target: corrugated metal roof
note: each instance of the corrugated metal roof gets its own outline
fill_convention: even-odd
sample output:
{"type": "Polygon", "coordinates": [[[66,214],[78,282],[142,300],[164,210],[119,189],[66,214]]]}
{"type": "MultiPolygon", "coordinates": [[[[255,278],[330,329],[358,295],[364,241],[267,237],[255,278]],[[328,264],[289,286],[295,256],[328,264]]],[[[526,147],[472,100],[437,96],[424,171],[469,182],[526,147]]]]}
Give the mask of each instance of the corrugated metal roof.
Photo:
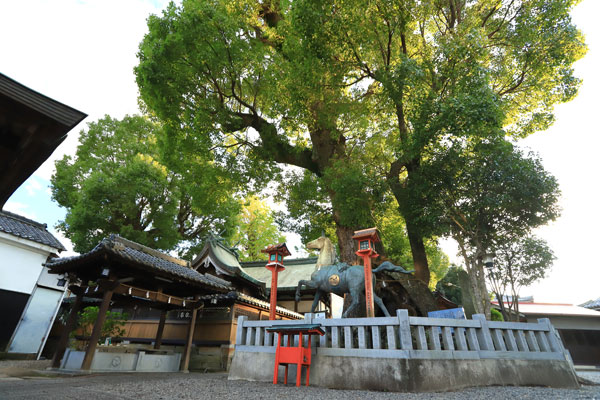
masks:
{"type": "Polygon", "coordinates": [[[17,237],[30,240],[34,242],[46,245],[54,248],[60,251],[66,250],[64,246],[47,230],[47,224],[42,224],[37,222],[10,212],[4,211],[0,211],[0,231],[17,237]]]}

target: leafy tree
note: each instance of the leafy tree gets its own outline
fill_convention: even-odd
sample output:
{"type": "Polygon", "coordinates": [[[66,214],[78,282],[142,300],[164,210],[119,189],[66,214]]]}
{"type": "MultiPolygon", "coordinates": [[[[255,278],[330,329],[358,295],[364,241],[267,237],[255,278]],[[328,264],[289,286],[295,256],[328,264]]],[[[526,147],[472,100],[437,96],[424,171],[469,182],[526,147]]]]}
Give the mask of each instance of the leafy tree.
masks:
{"type": "Polygon", "coordinates": [[[240,214],[237,218],[236,228],[231,240],[232,243],[238,242],[237,246],[241,247],[240,259],[244,261],[253,260],[266,260],[268,255],[260,251],[268,246],[284,242],[287,240],[279,231],[272,212],[265,202],[252,195],[243,206],[240,214]]]}
{"type": "Polygon", "coordinates": [[[571,22],[569,11],[577,1],[571,0],[495,1],[483,0],[475,1],[447,0],[431,2],[406,1],[401,2],[357,0],[331,5],[327,18],[335,19],[345,29],[336,40],[346,50],[344,62],[354,65],[352,72],[371,82],[368,87],[369,99],[376,103],[373,116],[378,132],[388,136],[388,151],[380,153],[388,164],[387,181],[397,200],[406,223],[417,275],[426,282],[429,278],[424,238],[437,233],[437,220],[417,221],[412,217],[420,207],[427,214],[427,199],[411,186],[411,177],[419,171],[430,147],[444,147],[454,140],[495,136],[502,127],[513,137],[524,137],[536,131],[546,129],[553,121],[553,104],[571,100],[575,95],[580,81],[573,76],[572,64],[586,52],[581,35],[571,22]]]}
{"type": "Polygon", "coordinates": [[[438,291],[445,297],[454,303],[458,305],[462,305],[463,301],[462,292],[460,285],[459,273],[463,268],[454,265],[448,269],[446,275],[436,283],[436,290],[438,291]]]}
{"type": "MultiPolygon", "coordinates": [[[[572,99],[580,82],[572,76],[572,64],[586,51],[580,34],[571,23],[568,13],[575,1],[561,0],[534,0],[526,2],[455,1],[403,2],[352,0],[342,2],[297,0],[292,2],[204,0],[183,2],[181,8],[171,4],[161,17],[149,17],[149,33],[140,46],[137,80],[143,102],[162,119],[177,127],[190,127],[209,149],[219,150],[225,159],[235,156],[236,166],[251,173],[277,170],[274,163],[299,167],[314,175],[335,225],[343,261],[353,260],[352,230],[372,224],[367,205],[378,202],[368,197],[379,192],[361,182],[386,181],[394,194],[405,221],[417,277],[428,283],[430,278],[425,239],[439,234],[437,220],[415,222],[413,209],[427,208],[426,198],[411,187],[411,176],[419,171],[430,147],[443,147],[453,140],[502,135],[501,128],[518,138],[547,127],[552,121],[552,105],[572,99]]],[[[298,180],[307,183],[303,172],[298,180]]]]}
{"type": "Polygon", "coordinates": [[[114,233],[153,248],[168,250],[178,247],[183,252],[198,245],[201,236],[211,230],[221,229],[227,225],[229,217],[237,214],[239,204],[232,196],[227,174],[200,157],[186,161],[185,168],[171,169],[162,162],[157,142],[160,135],[161,126],[142,116],[126,116],[120,121],[107,116],[89,125],[89,129],[81,131],[80,142],[75,157],[67,156],[56,162],[56,171],[51,180],[53,199],[68,210],[65,219],[57,226],[74,244],[74,249],[79,252],[89,251],[105,236],[114,233]]]}
{"type": "MultiPolygon", "coordinates": [[[[126,320],[130,317],[125,313],[107,311],[105,321],[102,327],[100,337],[98,343],[103,343],[108,337],[115,338],[122,337],[125,333],[124,327],[126,320]]],[[[78,313],[78,329],[83,337],[90,337],[99,312],[99,307],[95,306],[88,306],[78,313]]],[[[71,333],[74,335],[75,331],[71,333]]]]}
{"type": "Polygon", "coordinates": [[[535,282],[545,278],[547,273],[552,266],[555,257],[552,251],[544,240],[533,236],[526,236],[502,244],[495,248],[495,259],[492,267],[488,272],[488,280],[493,290],[496,294],[505,320],[518,320],[519,312],[518,301],[520,290],[523,286],[528,286],[535,282]],[[507,293],[510,297],[504,297],[507,293]]]}
{"type": "Polygon", "coordinates": [[[476,312],[484,313],[489,317],[489,301],[486,287],[482,257],[512,239],[528,235],[532,229],[557,218],[559,214],[558,199],[559,193],[557,180],[544,170],[539,159],[530,154],[526,156],[511,144],[500,138],[494,141],[466,142],[455,142],[452,147],[431,153],[426,162],[422,164],[418,175],[414,174],[413,188],[426,197],[428,208],[418,210],[419,214],[411,217],[417,222],[420,218],[440,221],[440,227],[446,229],[447,234],[456,240],[470,277],[476,312]]]}
{"type": "MultiPolygon", "coordinates": [[[[321,37],[342,28],[330,19],[320,17],[328,3],[234,1],[217,0],[213,1],[183,1],[181,7],[171,4],[164,12],[162,17],[152,16],[148,19],[149,31],[141,44],[136,74],[142,100],[159,117],[169,124],[191,128],[205,144],[223,157],[220,161],[237,167],[255,178],[258,172],[278,172],[277,164],[301,167],[322,179],[337,161],[344,162],[349,156],[346,132],[352,132],[358,137],[365,135],[366,126],[363,122],[368,111],[354,101],[357,94],[350,90],[345,80],[352,75],[344,65],[330,62],[338,50],[321,37]]],[[[355,229],[371,224],[370,220],[345,219],[339,208],[349,200],[338,196],[324,178],[324,189],[331,204],[342,260],[354,259],[351,237],[355,229]]]]}

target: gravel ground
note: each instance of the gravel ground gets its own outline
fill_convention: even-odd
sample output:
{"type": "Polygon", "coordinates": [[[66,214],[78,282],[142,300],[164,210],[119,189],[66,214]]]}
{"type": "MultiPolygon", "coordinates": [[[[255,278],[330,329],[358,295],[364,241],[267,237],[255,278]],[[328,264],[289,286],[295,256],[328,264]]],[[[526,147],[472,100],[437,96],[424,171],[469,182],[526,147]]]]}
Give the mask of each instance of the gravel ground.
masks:
{"type": "MultiPolygon", "coordinates": [[[[537,387],[497,387],[471,388],[453,392],[435,393],[401,393],[333,390],[314,387],[300,387],[241,381],[228,381],[225,373],[202,374],[198,373],[183,374],[177,373],[138,373],[134,374],[111,374],[53,378],[38,378],[0,381],[0,400],[27,399],[93,400],[116,399],[211,399],[310,399],[317,398],[350,400],[355,399],[477,399],[595,399],[600,400],[600,386],[582,386],[579,390],[556,389],[537,387]]],[[[580,373],[587,379],[600,382],[600,372],[580,373]]]]}

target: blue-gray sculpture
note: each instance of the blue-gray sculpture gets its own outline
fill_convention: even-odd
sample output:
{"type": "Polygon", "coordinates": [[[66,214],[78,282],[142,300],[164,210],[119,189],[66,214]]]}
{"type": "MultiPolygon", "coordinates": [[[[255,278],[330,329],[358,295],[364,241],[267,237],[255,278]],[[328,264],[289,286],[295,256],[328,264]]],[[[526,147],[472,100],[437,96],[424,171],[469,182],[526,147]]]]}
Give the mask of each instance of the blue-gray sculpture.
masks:
{"type": "MultiPolygon", "coordinates": [[[[311,307],[311,312],[314,312],[322,295],[328,293],[332,293],[342,296],[348,292],[352,297],[352,302],[342,316],[344,318],[358,306],[360,297],[365,291],[364,266],[360,265],[351,266],[342,262],[332,265],[326,265],[314,271],[311,275],[311,280],[299,280],[296,292],[296,301],[300,301],[301,295],[301,290],[303,286],[316,290],[315,298],[311,307]]],[[[413,271],[407,271],[400,267],[395,265],[388,261],[386,261],[373,270],[373,274],[382,271],[389,271],[410,274],[413,271]]],[[[333,247],[330,240],[323,236],[307,244],[308,248],[328,249],[329,252],[333,247]]],[[[381,298],[374,293],[373,294],[374,301],[387,317],[390,315],[381,298]]],[[[373,285],[375,285],[375,275],[373,275],[373,285]]],[[[327,258],[331,259],[331,254],[327,254],[327,258]]]]}

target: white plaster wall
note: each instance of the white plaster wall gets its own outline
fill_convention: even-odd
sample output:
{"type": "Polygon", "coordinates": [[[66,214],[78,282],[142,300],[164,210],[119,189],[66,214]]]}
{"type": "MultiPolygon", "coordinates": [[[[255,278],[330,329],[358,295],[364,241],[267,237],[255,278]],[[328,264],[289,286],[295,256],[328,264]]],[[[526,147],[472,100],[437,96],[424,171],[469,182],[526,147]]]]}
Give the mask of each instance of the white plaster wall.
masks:
{"type": "Polygon", "coordinates": [[[541,315],[532,315],[534,316],[526,315],[528,322],[537,322],[537,318],[549,318],[553,326],[557,329],[572,329],[595,330],[600,330],[600,317],[572,316],[563,316],[541,315]]]}
{"type": "Polygon", "coordinates": [[[7,235],[0,235],[0,289],[28,294],[32,293],[42,270],[42,265],[47,259],[50,252],[40,246],[36,246],[33,241],[31,246],[24,240],[13,240],[7,235]]]}

